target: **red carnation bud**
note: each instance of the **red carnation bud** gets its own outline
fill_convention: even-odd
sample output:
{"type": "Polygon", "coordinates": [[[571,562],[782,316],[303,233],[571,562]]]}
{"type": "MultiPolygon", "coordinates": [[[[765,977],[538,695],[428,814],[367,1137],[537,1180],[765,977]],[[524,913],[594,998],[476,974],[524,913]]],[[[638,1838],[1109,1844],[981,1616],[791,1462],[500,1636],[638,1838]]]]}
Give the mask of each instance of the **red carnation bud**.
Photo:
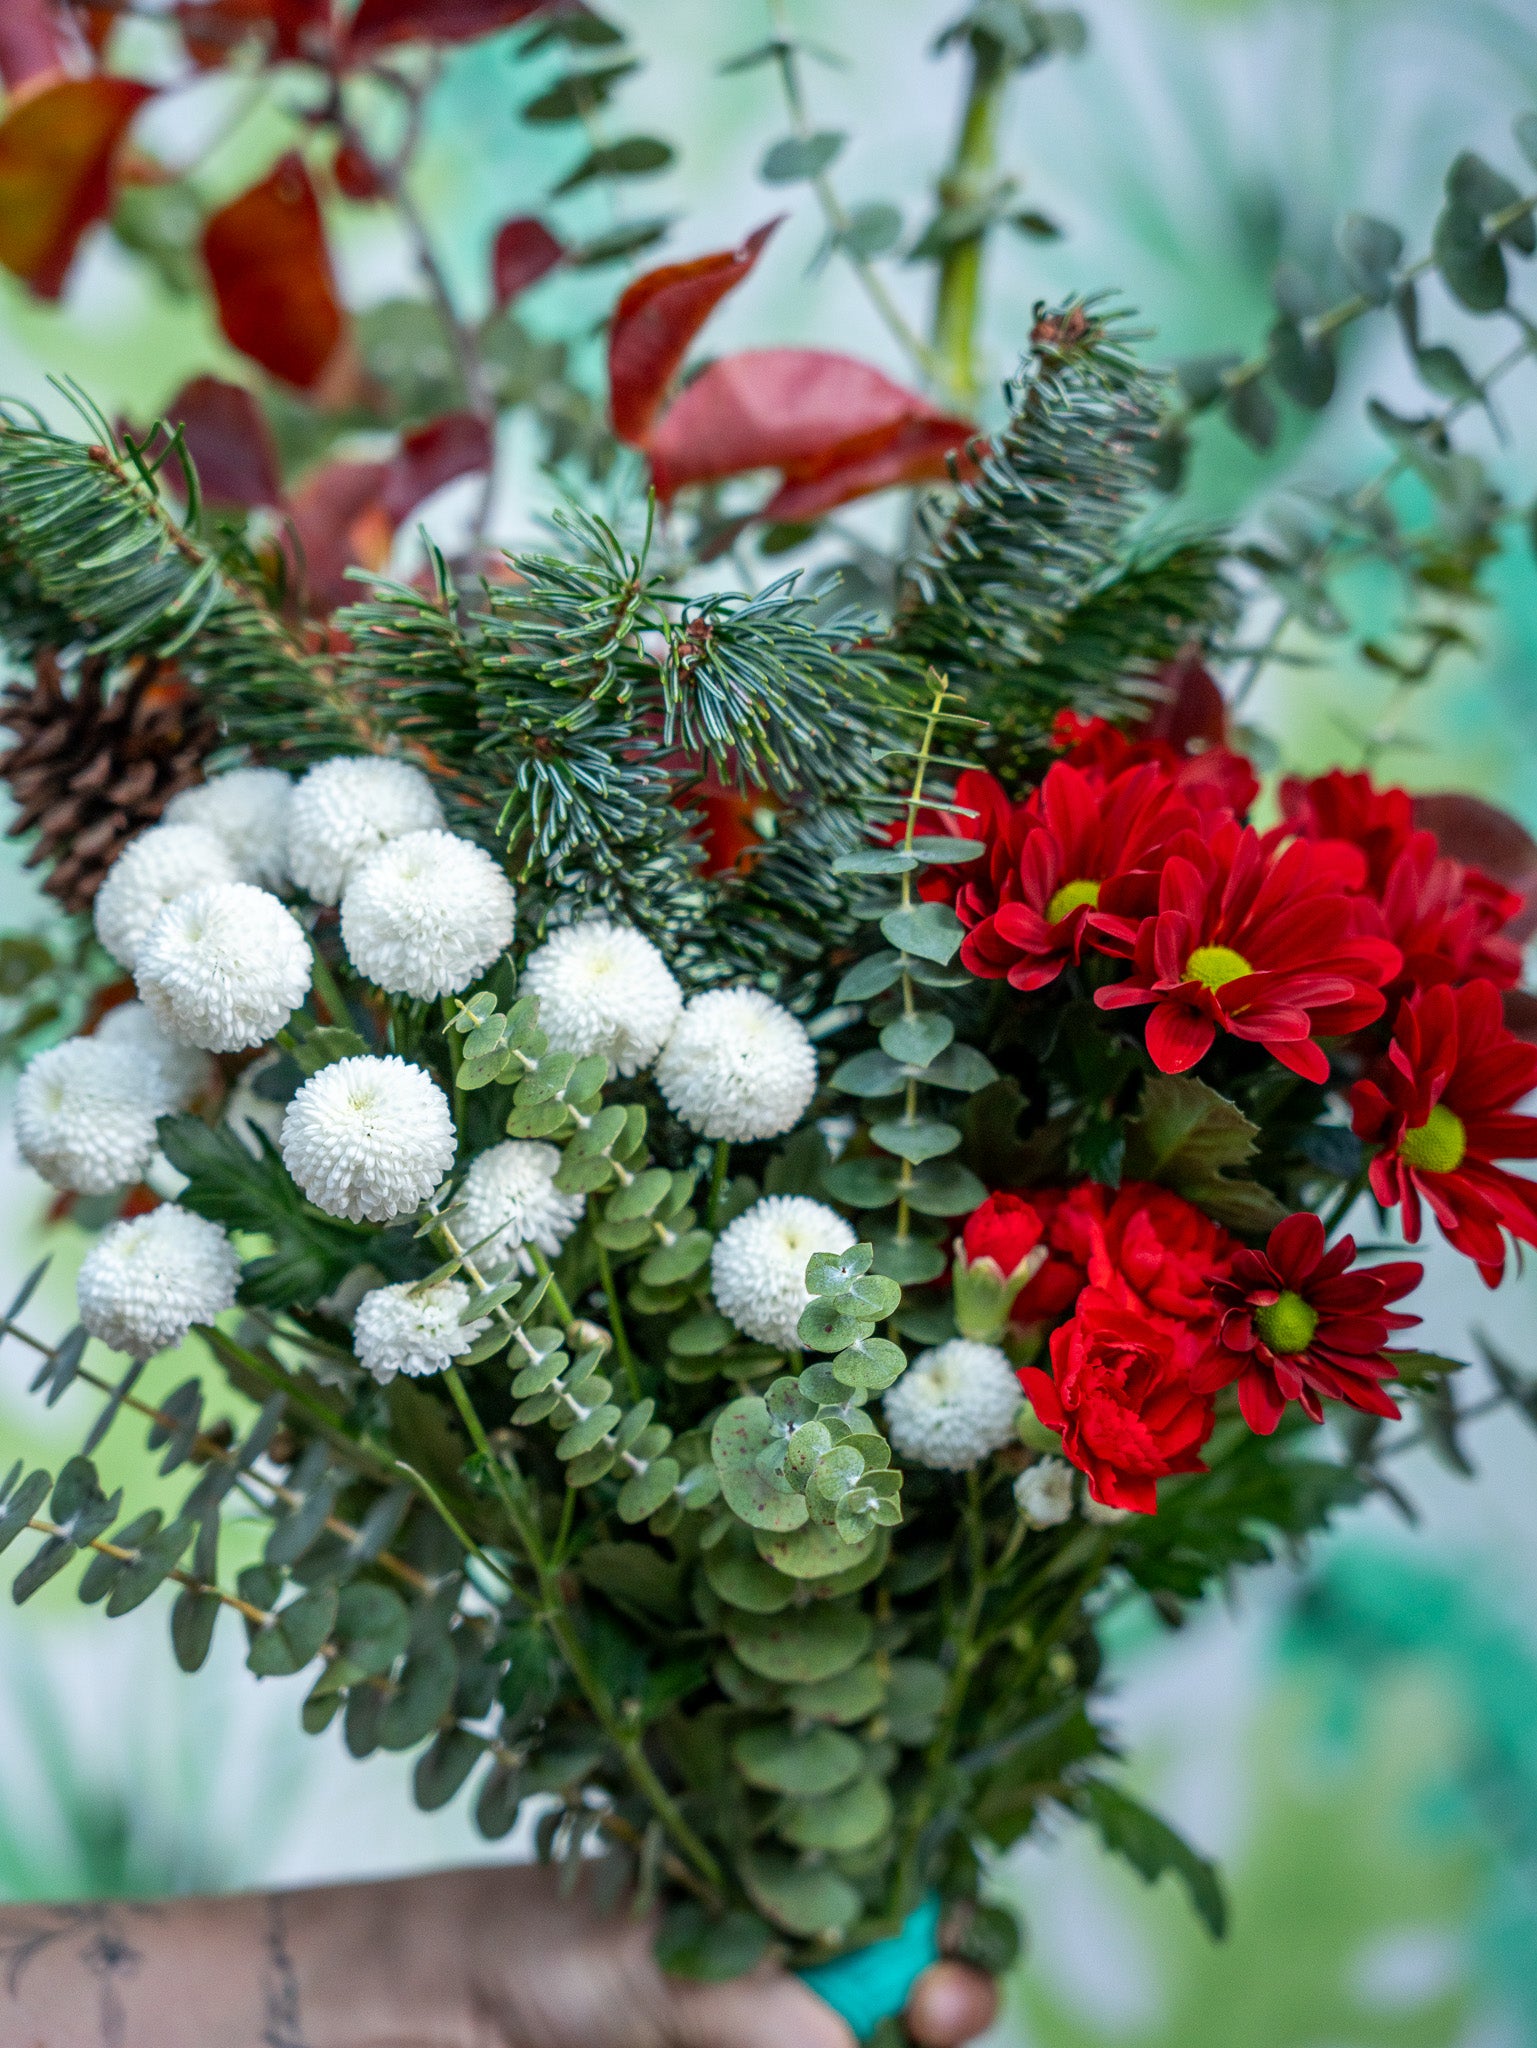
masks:
{"type": "Polygon", "coordinates": [[[995,1192],[967,1218],[962,1240],[969,1263],[987,1257],[995,1263],[1004,1277],[1011,1278],[1042,1237],[1042,1221],[1033,1206],[1023,1197],[1009,1192],[995,1192]]]}
{"type": "Polygon", "coordinates": [[[969,1216],[956,1249],[952,1280],[956,1324],[962,1335],[980,1341],[994,1341],[1002,1333],[1016,1298],[1045,1261],[1048,1249],[1042,1242],[1043,1225],[1039,1214],[1022,1196],[997,1191],[969,1216]]]}

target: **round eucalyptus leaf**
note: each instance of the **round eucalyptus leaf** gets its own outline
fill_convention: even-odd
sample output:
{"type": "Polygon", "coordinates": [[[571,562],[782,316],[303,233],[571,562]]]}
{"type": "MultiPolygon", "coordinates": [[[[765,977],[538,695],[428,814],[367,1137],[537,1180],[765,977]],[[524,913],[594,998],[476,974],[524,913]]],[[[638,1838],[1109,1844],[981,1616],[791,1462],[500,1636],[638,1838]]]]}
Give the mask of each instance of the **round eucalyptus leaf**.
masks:
{"type": "Polygon", "coordinates": [[[837,1791],[863,1776],[866,1764],[864,1748],[852,1738],[824,1725],[799,1734],[783,1722],[743,1731],[733,1742],[731,1752],[734,1763],[748,1782],[758,1789],[811,1800],[837,1791]]]}
{"type": "Polygon", "coordinates": [[[819,1604],[792,1608],[774,1616],[729,1613],[725,1627],[727,1640],[742,1663],[761,1676],[780,1683],[802,1683],[828,1677],[859,1661],[868,1651],[874,1634],[871,1618],[846,1604],[819,1604]]]}
{"type": "Polygon", "coordinates": [[[841,1790],[822,1798],[790,1801],[775,1824],[781,1837],[800,1848],[831,1851],[857,1851],[878,1839],[891,1825],[893,1804],[889,1791],[879,1778],[865,1774],[841,1790]]]}

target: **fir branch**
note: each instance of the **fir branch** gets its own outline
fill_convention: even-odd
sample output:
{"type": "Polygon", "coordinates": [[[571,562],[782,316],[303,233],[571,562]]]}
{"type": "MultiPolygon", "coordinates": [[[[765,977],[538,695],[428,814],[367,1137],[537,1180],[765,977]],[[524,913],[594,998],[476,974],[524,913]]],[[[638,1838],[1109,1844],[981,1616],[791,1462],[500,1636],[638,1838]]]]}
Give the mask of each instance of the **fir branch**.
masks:
{"type": "MultiPolygon", "coordinates": [[[[979,475],[960,487],[958,504],[943,521],[930,520],[926,547],[910,565],[894,632],[895,648],[916,663],[931,664],[973,701],[1043,733],[1057,710],[1080,701],[1081,674],[1060,657],[1066,623],[1125,558],[1129,527],[1153,478],[1152,446],[1162,409],[1162,384],[1130,353],[1124,316],[1075,303],[1056,314],[1038,316],[1026,369],[1009,390],[1011,417],[1006,428],[978,452],[979,475]]],[[[1129,702],[1111,677],[1095,677],[1096,708],[1126,710],[1129,702]]]]}
{"type": "Polygon", "coordinates": [[[176,520],[158,492],[156,472],[132,443],[120,444],[102,419],[86,415],[103,437],[90,445],[74,441],[13,410],[0,416],[0,631],[16,649],[67,645],[120,659],[145,654],[174,659],[216,709],[232,742],[258,744],[266,756],[304,758],[377,745],[377,732],[365,709],[342,692],[329,664],[304,653],[252,584],[233,575],[229,561],[200,533],[195,487],[185,522],[176,520]]]}

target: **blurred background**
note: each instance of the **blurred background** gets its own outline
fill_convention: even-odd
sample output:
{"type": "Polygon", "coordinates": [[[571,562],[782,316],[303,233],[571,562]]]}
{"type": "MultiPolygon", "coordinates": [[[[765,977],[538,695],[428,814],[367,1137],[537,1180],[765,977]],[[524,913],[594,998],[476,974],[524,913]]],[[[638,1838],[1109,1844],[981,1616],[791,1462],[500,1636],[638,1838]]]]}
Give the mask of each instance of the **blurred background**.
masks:
{"type": "MultiPolygon", "coordinates": [[[[1379,1504],[1347,1520],[1306,1559],[1249,1578],[1173,1635],[1131,1617],[1115,1636],[1116,1710],[1142,1791],[1227,1869],[1234,1905],[1230,1940],[1213,1946],[1169,1885],[1150,1890],[1073,1829],[1029,1846],[998,1875],[1023,1901],[1032,1939],[992,2041],[1040,2048],[1519,2048],[1537,2041],[1537,1449],[1524,1419],[1503,1411],[1466,1433],[1476,1481],[1413,1452],[1400,1472],[1418,1525],[1379,1504]]],[[[1340,215],[1369,209],[1426,245],[1447,163],[1467,146],[1512,171],[1511,119],[1537,105],[1537,0],[1407,6],[1398,0],[1086,0],[1088,47],[1017,84],[1003,153],[1060,236],[995,246],[985,336],[994,387],[1011,367],[1037,299],[1107,286],[1140,311],[1164,358],[1254,347],[1266,331],[1277,263],[1324,271],[1340,215]]],[[[250,1680],[232,1637],[195,1680],[174,1671],[159,1600],[107,1628],[56,1585],[19,1614],[0,1609],[0,1896],[16,1899],[246,1885],[388,1871],[490,1853],[461,1813],[417,1815],[400,1760],[348,1761],[336,1732],[316,1742],[298,1733],[299,1688],[250,1680]]],[[[1525,543],[1500,560],[1481,644],[1406,692],[1319,642],[1308,666],[1273,666],[1245,710],[1282,766],[1361,763],[1413,787],[1473,789],[1537,824],[1537,568],[1525,543]]],[[[786,203],[756,172],[784,123],[771,73],[719,68],[769,30],[761,0],[624,0],[610,7],[652,59],[630,92],[651,127],[681,144],[678,165],[645,190],[645,211],[680,215],[667,255],[724,246],[786,203]]],[[[243,374],[197,296],[178,296],[97,230],[55,308],[0,278],[0,388],[66,417],[48,373],[74,375],[109,412],[145,419],[197,370],[243,374]]],[[[788,0],[787,17],[846,61],[807,72],[815,121],[851,133],[839,175],[848,194],[891,200],[915,226],[955,122],[959,61],[931,51],[953,10],[935,0],[788,0]]],[[[540,204],[569,144],[514,119],[540,75],[496,37],[451,54],[427,138],[420,195],[449,238],[455,282],[473,306],[495,222],[540,204]]],[[[1320,415],[1290,411],[1275,449],[1261,457],[1215,422],[1198,446],[1184,514],[1252,523],[1262,501],[1347,485],[1380,469],[1386,452],[1363,416],[1366,393],[1422,409],[1390,334],[1354,343],[1334,403],[1320,415]]],[[[821,231],[799,186],[790,222],[710,330],[710,347],[825,342],[903,371],[845,267],[810,272],[821,231]]],[[[1537,1281],[1519,1276],[1490,1296],[1465,1263],[1431,1249],[1422,1343],[1464,1357],[1478,1328],[1530,1365],[1537,1281]]],[[[39,1328],[65,1327],[80,1234],[45,1226],[46,1190],[7,1154],[0,1169],[0,1286],[14,1285],[46,1242],[57,1256],[35,1307],[39,1328]]],[[[15,1344],[0,1354],[0,1448],[46,1460],[74,1447],[74,1416],[26,1400],[27,1360],[15,1344]]],[[[1515,496],[1531,494],[1537,444],[1537,371],[1507,383],[1486,445],[1515,496]]],[[[408,287],[399,253],[357,210],[340,246],[348,302],[367,307],[408,287]]],[[[616,289],[606,270],[552,279],[526,317],[549,334],[587,334],[616,289]]],[[[524,538],[554,500],[528,446],[504,464],[496,531],[524,538]]],[[[189,161],[224,117],[209,89],[157,107],[156,149],[189,161]]],[[[0,924],[25,928],[45,915],[12,847],[0,875],[0,924]]],[[[153,1502],[153,1471],[125,1429],[106,1448],[103,1472],[153,1502]]],[[[451,485],[425,519],[446,536],[464,512],[451,485]]],[[[895,278],[922,320],[928,272],[895,278]]],[[[152,1392],[185,1375],[175,1359],[155,1362],[152,1392]]],[[[1456,340],[1459,315],[1436,300],[1437,333],[1456,340]]]]}

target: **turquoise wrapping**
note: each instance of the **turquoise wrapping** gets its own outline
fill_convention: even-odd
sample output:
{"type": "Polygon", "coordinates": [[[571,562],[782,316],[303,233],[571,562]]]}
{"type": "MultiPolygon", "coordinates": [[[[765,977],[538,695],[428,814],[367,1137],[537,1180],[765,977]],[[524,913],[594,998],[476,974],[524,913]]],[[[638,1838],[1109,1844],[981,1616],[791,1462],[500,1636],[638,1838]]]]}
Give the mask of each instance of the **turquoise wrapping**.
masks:
{"type": "Polygon", "coordinates": [[[917,1907],[897,1934],[830,1962],[800,1971],[801,1979],[848,2022],[858,2038],[864,2041],[881,2021],[902,2012],[917,1976],[938,1958],[939,1900],[932,1896],[917,1907]]]}

